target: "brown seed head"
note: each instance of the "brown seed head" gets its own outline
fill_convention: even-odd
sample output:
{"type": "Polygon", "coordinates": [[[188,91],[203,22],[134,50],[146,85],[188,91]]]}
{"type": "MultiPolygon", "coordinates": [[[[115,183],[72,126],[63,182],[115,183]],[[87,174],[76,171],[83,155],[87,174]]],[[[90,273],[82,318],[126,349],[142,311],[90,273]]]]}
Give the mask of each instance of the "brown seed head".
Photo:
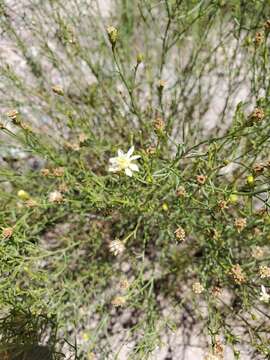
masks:
{"type": "Polygon", "coordinates": [[[121,296],[117,296],[111,301],[113,302],[111,302],[113,306],[117,307],[121,307],[125,305],[126,301],[125,297],[121,296]]]}
{"type": "Polygon", "coordinates": [[[176,238],[180,241],[185,241],[186,236],[185,231],[182,227],[178,227],[175,231],[175,234],[176,238]]]}
{"type": "Polygon", "coordinates": [[[251,114],[250,117],[252,120],[258,122],[264,119],[265,115],[264,111],[262,110],[264,109],[259,108],[255,108],[251,114]]]}
{"type": "Polygon", "coordinates": [[[231,274],[235,282],[236,283],[240,285],[246,281],[246,277],[240,265],[238,264],[237,264],[233,266],[232,267],[230,271],[230,275],[231,274]]]}
{"type": "Polygon", "coordinates": [[[205,183],[207,179],[208,178],[204,175],[197,175],[196,179],[197,183],[201,185],[205,184],[205,183]]]}
{"type": "Polygon", "coordinates": [[[17,110],[12,110],[10,111],[9,111],[5,114],[12,120],[16,120],[16,118],[19,113],[17,110]]]}
{"type": "Polygon", "coordinates": [[[176,192],[176,196],[181,197],[186,197],[187,195],[187,193],[184,187],[185,186],[181,186],[177,188],[176,192]]]}
{"type": "Polygon", "coordinates": [[[255,37],[254,41],[256,46],[259,46],[264,40],[264,34],[261,32],[257,32],[255,36],[255,37]]]}
{"type": "Polygon", "coordinates": [[[244,218],[237,218],[236,220],[235,218],[234,224],[237,229],[238,232],[240,233],[246,226],[246,219],[244,218]]]}
{"type": "Polygon", "coordinates": [[[63,88],[59,85],[54,85],[52,88],[52,90],[55,94],[63,96],[64,94],[64,92],[63,88]]]}
{"type": "Polygon", "coordinates": [[[13,228],[11,227],[6,227],[8,228],[4,228],[2,231],[2,237],[3,239],[7,239],[11,237],[13,234],[13,228]]]}
{"type": "Polygon", "coordinates": [[[164,120],[160,117],[157,117],[155,120],[153,125],[155,130],[159,132],[162,132],[164,130],[165,126],[164,120]]]}
{"type": "Polygon", "coordinates": [[[259,269],[259,273],[261,278],[269,278],[270,276],[270,267],[264,266],[260,266],[259,269]]]}

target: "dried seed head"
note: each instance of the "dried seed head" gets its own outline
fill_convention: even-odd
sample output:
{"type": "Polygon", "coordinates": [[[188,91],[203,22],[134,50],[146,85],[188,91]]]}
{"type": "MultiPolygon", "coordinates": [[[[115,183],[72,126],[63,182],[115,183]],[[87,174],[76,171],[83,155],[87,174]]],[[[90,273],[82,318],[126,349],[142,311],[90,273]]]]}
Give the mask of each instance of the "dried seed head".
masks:
{"type": "Polygon", "coordinates": [[[257,32],[255,36],[255,37],[254,41],[256,46],[259,46],[264,40],[264,34],[261,32],[257,32]]]}
{"type": "Polygon", "coordinates": [[[66,149],[75,151],[79,151],[80,149],[80,144],[75,142],[71,143],[72,142],[66,142],[65,145],[64,145],[66,149]]]}
{"type": "Polygon", "coordinates": [[[270,276],[270,267],[264,266],[260,266],[259,269],[259,273],[261,278],[269,278],[270,276]]]}
{"type": "Polygon", "coordinates": [[[161,117],[157,117],[155,120],[153,125],[155,130],[158,132],[162,132],[164,130],[165,126],[165,124],[162,118],[161,117]]]}
{"type": "Polygon", "coordinates": [[[254,236],[258,237],[259,236],[263,233],[262,232],[259,228],[255,227],[257,228],[254,228],[254,236]]]}
{"type": "Polygon", "coordinates": [[[209,354],[203,359],[206,360],[221,360],[219,356],[213,354],[209,354]]]}
{"type": "Polygon", "coordinates": [[[45,168],[41,169],[41,175],[45,177],[49,176],[50,174],[50,170],[48,168],[45,168]]]}
{"type": "Polygon", "coordinates": [[[124,252],[125,248],[125,246],[123,242],[118,239],[111,241],[109,245],[109,251],[115,256],[120,255],[124,252]]]}
{"type": "Polygon", "coordinates": [[[220,200],[218,203],[218,205],[219,209],[223,210],[228,208],[227,202],[224,200],[220,200]]]}
{"type": "Polygon", "coordinates": [[[52,87],[52,91],[56,94],[62,96],[64,95],[64,91],[62,87],[59,85],[55,85],[52,87]]]}
{"type": "Polygon", "coordinates": [[[146,149],[146,153],[149,155],[154,155],[156,152],[156,147],[151,145],[152,146],[147,147],[146,149]]]}
{"type": "Polygon", "coordinates": [[[269,19],[264,23],[264,27],[265,31],[270,31],[270,19],[269,19]]]}
{"type": "Polygon", "coordinates": [[[79,143],[84,143],[88,138],[88,136],[86,134],[82,133],[80,133],[79,136],[79,143]]]}
{"type": "Polygon", "coordinates": [[[108,26],[107,29],[107,33],[110,41],[113,47],[115,46],[118,36],[118,30],[116,28],[112,26],[108,26]]]}
{"type": "Polygon", "coordinates": [[[39,206],[38,205],[38,204],[34,199],[30,199],[26,201],[25,204],[27,208],[31,208],[39,206]]]}
{"type": "Polygon", "coordinates": [[[48,196],[48,199],[50,203],[61,203],[63,200],[63,196],[59,191],[55,190],[55,191],[50,192],[48,196]]]}
{"type": "Polygon", "coordinates": [[[264,252],[263,248],[259,246],[255,246],[252,250],[251,254],[253,258],[258,259],[260,259],[264,257],[264,252]]]}
{"type": "Polygon", "coordinates": [[[3,129],[5,129],[5,125],[4,124],[0,122],[0,130],[3,129]]]}
{"type": "Polygon", "coordinates": [[[186,236],[185,231],[182,227],[178,227],[175,231],[175,234],[176,238],[180,241],[185,241],[186,236]]]}
{"type": "Polygon", "coordinates": [[[221,295],[222,291],[221,287],[217,286],[213,286],[215,287],[212,289],[212,292],[213,296],[217,297],[221,295]]]}
{"type": "Polygon", "coordinates": [[[254,165],[253,168],[254,173],[259,174],[263,172],[264,168],[264,164],[262,163],[258,163],[254,165]]]}
{"type": "Polygon", "coordinates": [[[207,179],[207,177],[203,175],[197,175],[196,179],[197,183],[201,185],[205,184],[205,183],[207,179]]]}
{"type": "Polygon", "coordinates": [[[234,224],[237,229],[238,232],[240,233],[246,226],[246,219],[244,218],[237,218],[236,220],[235,218],[234,224]]]}
{"type": "Polygon", "coordinates": [[[9,111],[5,114],[12,120],[16,120],[17,116],[19,113],[17,110],[12,110],[10,111],[9,111]]]}
{"type": "Polygon", "coordinates": [[[195,294],[200,294],[204,291],[204,287],[202,286],[200,282],[196,282],[192,285],[192,289],[195,294]]]}
{"type": "Polygon", "coordinates": [[[7,239],[11,237],[13,234],[13,228],[11,227],[6,227],[8,228],[4,228],[2,231],[2,237],[3,239],[7,239]]]}
{"type": "Polygon", "coordinates": [[[252,120],[258,122],[264,119],[265,115],[263,109],[259,108],[255,108],[251,114],[250,117],[252,120]]]}
{"type": "Polygon", "coordinates": [[[160,79],[158,82],[157,86],[160,91],[162,91],[164,88],[166,84],[166,82],[167,81],[160,79]]]}
{"type": "Polygon", "coordinates": [[[61,193],[65,193],[69,191],[69,189],[66,183],[61,183],[58,188],[61,193]]]}
{"type": "Polygon", "coordinates": [[[113,302],[111,302],[113,306],[117,307],[121,307],[125,305],[126,301],[125,297],[121,296],[117,296],[111,301],[113,302]]]}
{"type": "Polygon", "coordinates": [[[127,290],[129,288],[129,284],[128,280],[124,278],[125,279],[121,279],[119,284],[121,289],[123,290],[127,290]]]}
{"type": "Polygon", "coordinates": [[[246,277],[240,265],[238,264],[237,264],[233,266],[232,267],[230,271],[230,275],[231,274],[235,282],[236,283],[240,285],[241,284],[245,282],[246,278],[246,277]]]}
{"type": "Polygon", "coordinates": [[[64,167],[59,167],[52,170],[52,175],[56,177],[62,177],[64,174],[64,169],[65,171],[64,167]]]}
{"type": "Polygon", "coordinates": [[[176,191],[176,195],[179,197],[186,197],[187,195],[187,193],[184,187],[183,186],[179,186],[181,187],[178,187],[176,191]]]}
{"type": "Polygon", "coordinates": [[[222,342],[218,339],[216,339],[215,342],[213,350],[214,354],[220,358],[223,358],[224,354],[224,348],[222,342]]]}

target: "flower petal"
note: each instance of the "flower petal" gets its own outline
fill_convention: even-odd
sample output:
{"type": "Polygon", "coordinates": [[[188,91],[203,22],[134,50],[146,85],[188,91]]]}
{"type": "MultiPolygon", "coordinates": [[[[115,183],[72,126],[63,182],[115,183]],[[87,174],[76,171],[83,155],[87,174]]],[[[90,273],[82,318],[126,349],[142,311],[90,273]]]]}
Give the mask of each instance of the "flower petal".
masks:
{"type": "Polygon", "coordinates": [[[124,155],[123,151],[120,149],[118,149],[117,153],[119,157],[124,155]]]}
{"type": "Polygon", "coordinates": [[[132,147],[128,150],[127,155],[129,157],[133,154],[134,150],[134,146],[130,146],[132,147]]]}
{"type": "Polygon", "coordinates": [[[128,168],[125,169],[125,174],[130,177],[132,177],[132,171],[128,168]]]}
{"type": "Polygon", "coordinates": [[[108,171],[111,172],[118,172],[119,170],[120,169],[116,166],[109,166],[108,171]]]}
{"type": "Polygon", "coordinates": [[[137,164],[130,163],[129,168],[133,171],[139,171],[139,168],[137,164]]]}
{"type": "Polygon", "coordinates": [[[131,156],[130,159],[131,160],[135,160],[141,158],[141,156],[139,155],[133,155],[135,156],[131,156]]]}

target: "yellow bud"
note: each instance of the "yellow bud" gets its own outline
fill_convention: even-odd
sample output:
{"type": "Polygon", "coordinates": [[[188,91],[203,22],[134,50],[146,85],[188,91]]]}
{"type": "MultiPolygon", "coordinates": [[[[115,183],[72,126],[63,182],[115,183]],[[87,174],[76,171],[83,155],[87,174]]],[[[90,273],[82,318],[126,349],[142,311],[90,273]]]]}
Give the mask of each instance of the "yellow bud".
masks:
{"type": "Polygon", "coordinates": [[[253,186],[254,184],[254,177],[251,175],[247,176],[247,177],[246,181],[249,186],[253,186]]]}
{"type": "Polygon", "coordinates": [[[229,202],[232,204],[237,204],[238,202],[238,196],[235,194],[231,194],[229,198],[229,202]]]}
{"type": "Polygon", "coordinates": [[[22,200],[26,200],[30,199],[30,195],[25,191],[23,190],[19,190],[17,194],[18,197],[22,200]]]}
{"type": "Polygon", "coordinates": [[[168,211],[169,209],[167,204],[165,203],[163,203],[162,208],[164,211],[168,211]]]}
{"type": "Polygon", "coordinates": [[[137,62],[139,65],[142,61],[143,63],[143,55],[144,54],[141,53],[137,54],[137,62]]]}

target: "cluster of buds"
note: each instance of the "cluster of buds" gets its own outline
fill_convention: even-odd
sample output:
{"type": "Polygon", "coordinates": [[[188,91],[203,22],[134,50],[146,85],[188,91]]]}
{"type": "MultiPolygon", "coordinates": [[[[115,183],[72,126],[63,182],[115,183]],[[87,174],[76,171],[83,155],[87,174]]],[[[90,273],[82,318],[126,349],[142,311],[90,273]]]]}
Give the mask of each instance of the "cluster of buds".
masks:
{"type": "Polygon", "coordinates": [[[118,37],[118,30],[113,26],[108,26],[107,28],[107,32],[109,39],[110,42],[113,48],[114,48],[118,37]]]}
{"type": "Polygon", "coordinates": [[[195,294],[200,294],[204,291],[204,287],[202,286],[200,282],[196,282],[192,285],[192,289],[195,294]]]}
{"type": "Polygon", "coordinates": [[[246,219],[244,218],[237,218],[236,220],[235,218],[234,224],[236,228],[239,233],[246,227],[246,219]]]}
{"type": "Polygon", "coordinates": [[[259,273],[261,278],[269,278],[270,276],[270,267],[264,266],[260,266],[259,269],[259,273]]]}
{"type": "Polygon", "coordinates": [[[185,241],[186,236],[185,231],[182,227],[178,227],[175,231],[174,233],[175,233],[176,238],[180,241],[185,241]]]}
{"type": "Polygon", "coordinates": [[[41,169],[41,174],[45,177],[51,176],[56,177],[62,177],[64,174],[64,169],[65,171],[64,167],[57,167],[59,168],[55,168],[51,170],[47,168],[45,168],[41,169]]]}
{"type": "Polygon", "coordinates": [[[197,175],[196,180],[198,184],[203,185],[204,185],[207,179],[207,176],[203,175],[197,175]]]}
{"type": "Polygon", "coordinates": [[[155,130],[155,131],[159,132],[163,132],[165,127],[165,123],[163,119],[161,117],[157,117],[154,121],[153,125],[155,130]]]}
{"type": "Polygon", "coordinates": [[[254,42],[256,46],[259,46],[264,40],[264,34],[261,32],[257,32],[255,35],[255,37],[254,42]]]}
{"type": "Polygon", "coordinates": [[[117,239],[112,241],[111,241],[109,245],[109,251],[115,256],[120,255],[124,252],[125,248],[125,246],[123,242],[121,240],[117,239]]]}
{"type": "Polygon", "coordinates": [[[55,85],[52,87],[52,91],[56,94],[62,96],[64,95],[64,91],[62,87],[59,85],[55,85]]]}
{"type": "Polygon", "coordinates": [[[4,228],[2,231],[2,238],[5,239],[9,239],[13,234],[13,227],[6,227],[8,228],[4,228]]]}
{"type": "Polygon", "coordinates": [[[239,285],[245,282],[246,281],[246,277],[240,265],[238,264],[237,264],[233,266],[232,267],[230,271],[230,275],[231,274],[236,284],[240,284],[239,285]]]}

